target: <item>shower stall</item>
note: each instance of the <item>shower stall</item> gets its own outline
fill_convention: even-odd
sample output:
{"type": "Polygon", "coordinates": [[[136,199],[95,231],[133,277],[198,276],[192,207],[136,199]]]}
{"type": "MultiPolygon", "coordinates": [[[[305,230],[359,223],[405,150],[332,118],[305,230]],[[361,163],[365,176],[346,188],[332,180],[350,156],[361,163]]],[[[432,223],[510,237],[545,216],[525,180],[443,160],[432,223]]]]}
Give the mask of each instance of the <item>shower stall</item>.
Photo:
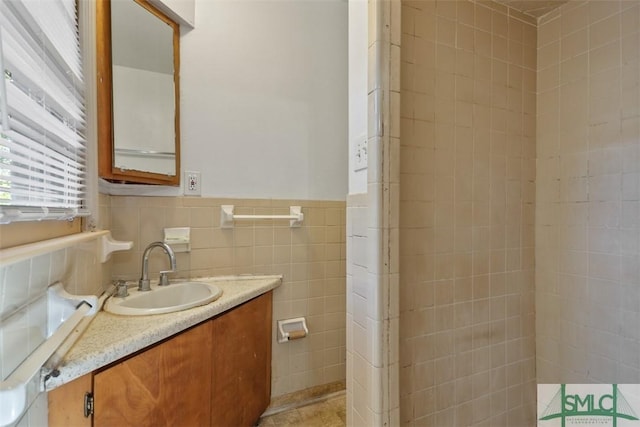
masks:
{"type": "Polygon", "coordinates": [[[472,425],[535,426],[537,383],[640,383],[640,0],[571,0],[567,2],[384,0],[370,3],[368,10],[368,122],[369,164],[366,194],[352,194],[348,200],[348,274],[347,345],[348,417],[353,424],[370,421],[398,425],[457,426],[472,425]]]}

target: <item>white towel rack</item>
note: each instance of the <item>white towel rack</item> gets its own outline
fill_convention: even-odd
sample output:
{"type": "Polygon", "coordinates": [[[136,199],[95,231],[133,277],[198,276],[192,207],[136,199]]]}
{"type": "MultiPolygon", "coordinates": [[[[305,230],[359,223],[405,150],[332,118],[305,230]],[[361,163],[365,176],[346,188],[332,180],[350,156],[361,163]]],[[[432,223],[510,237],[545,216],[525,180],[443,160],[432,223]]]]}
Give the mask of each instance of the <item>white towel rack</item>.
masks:
{"type": "Polygon", "coordinates": [[[220,224],[220,228],[233,228],[235,220],[254,220],[277,219],[283,219],[290,220],[290,227],[300,227],[304,219],[304,215],[301,209],[301,206],[290,206],[290,215],[238,215],[234,214],[234,205],[221,205],[220,224]]]}
{"type": "Polygon", "coordinates": [[[82,301],[76,308],[73,314],[61,324],[55,332],[43,343],[38,347],[4,380],[0,382],[0,426],[10,425],[19,419],[44,387],[41,376],[43,367],[47,361],[73,332],[77,325],[82,321],[85,316],[90,314],[93,308],[87,301],[82,301]]]}

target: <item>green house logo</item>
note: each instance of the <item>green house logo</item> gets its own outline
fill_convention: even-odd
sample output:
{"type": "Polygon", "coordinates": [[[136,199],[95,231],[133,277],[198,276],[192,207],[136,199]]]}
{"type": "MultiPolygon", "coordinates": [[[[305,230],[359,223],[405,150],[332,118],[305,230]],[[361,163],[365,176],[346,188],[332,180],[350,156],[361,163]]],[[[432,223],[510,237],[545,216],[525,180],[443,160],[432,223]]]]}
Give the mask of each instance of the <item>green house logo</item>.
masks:
{"type": "Polygon", "coordinates": [[[539,415],[538,426],[545,426],[544,421],[559,420],[562,427],[569,425],[610,425],[614,427],[618,427],[618,423],[625,419],[624,425],[636,425],[640,426],[638,416],[625,396],[621,393],[617,384],[607,385],[572,385],[568,391],[566,384],[561,384],[553,397],[539,415]],[[633,424],[627,424],[630,420],[633,424]]]}

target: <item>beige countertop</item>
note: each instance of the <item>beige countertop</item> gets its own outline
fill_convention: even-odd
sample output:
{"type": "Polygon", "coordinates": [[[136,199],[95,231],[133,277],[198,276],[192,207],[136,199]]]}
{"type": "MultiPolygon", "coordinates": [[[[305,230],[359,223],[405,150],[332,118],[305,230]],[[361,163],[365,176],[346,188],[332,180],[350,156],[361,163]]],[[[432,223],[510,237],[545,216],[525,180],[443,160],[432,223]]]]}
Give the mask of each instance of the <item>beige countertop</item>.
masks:
{"type": "Polygon", "coordinates": [[[126,316],[116,315],[103,311],[98,312],[82,335],[64,357],[58,369],[60,375],[47,379],[45,386],[48,391],[147,347],[199,323],[215,316],[279,286],[282,280],[281,276],[227,276],[223,277],[190,279],[194,281],[213,282],[223,290],[222,296],[209,304],[173,313],[145,316],[126,316]]]}

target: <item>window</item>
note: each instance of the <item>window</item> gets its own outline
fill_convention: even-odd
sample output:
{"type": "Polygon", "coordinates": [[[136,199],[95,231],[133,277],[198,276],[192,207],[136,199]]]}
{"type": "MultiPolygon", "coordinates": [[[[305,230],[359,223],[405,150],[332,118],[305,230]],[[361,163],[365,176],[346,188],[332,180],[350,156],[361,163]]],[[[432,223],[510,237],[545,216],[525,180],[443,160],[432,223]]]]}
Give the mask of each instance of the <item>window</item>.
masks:
{"type": "Polygon", "coordinates": [[[0,224],[17,221],[51,219],[69,219],[88,214],[86,207],[86,157],[84,90],[75,0],[0,0],[0,68],[4,74],[0,80],[0,224]]]}

